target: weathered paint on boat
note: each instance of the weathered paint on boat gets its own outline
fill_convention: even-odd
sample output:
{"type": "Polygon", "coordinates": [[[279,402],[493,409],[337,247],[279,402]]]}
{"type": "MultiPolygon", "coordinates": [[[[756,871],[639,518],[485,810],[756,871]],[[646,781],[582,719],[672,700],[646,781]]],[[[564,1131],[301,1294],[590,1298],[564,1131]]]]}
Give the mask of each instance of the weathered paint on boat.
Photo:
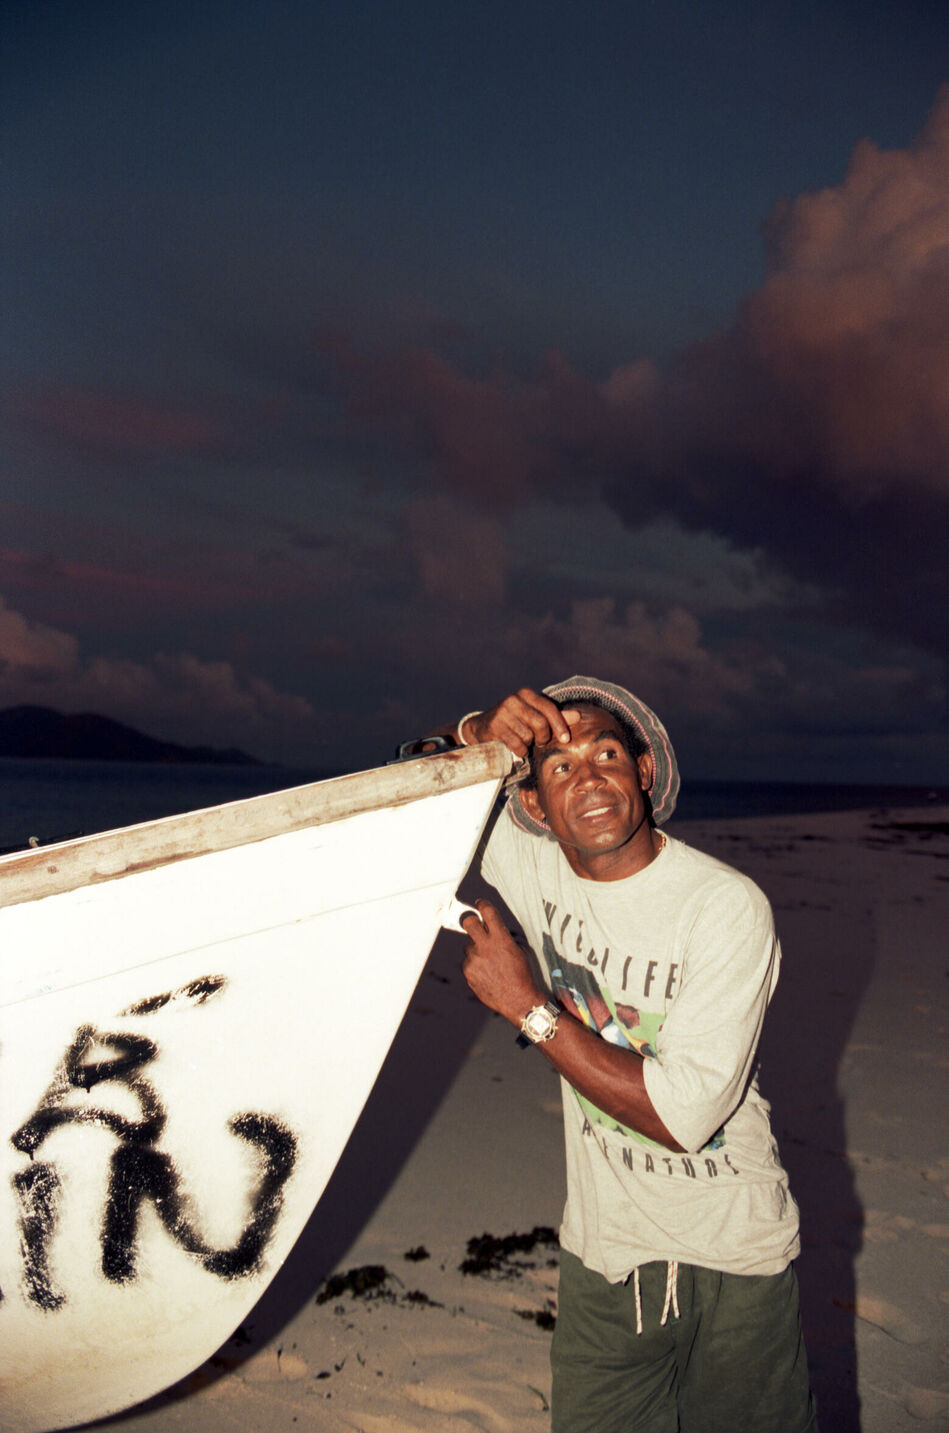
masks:
{"type": "Polygon", "coordinates": [[[453,899],[510,760],[503,746],[493,745],[454,752],[0,859],[0,1429],[5,1433],[48,1433],[128,1408],[181,1378],[213,1353],[245,1317],[286,1257],[329,1179],[388,1050],[440,925],[451,921],[453,899]]]}

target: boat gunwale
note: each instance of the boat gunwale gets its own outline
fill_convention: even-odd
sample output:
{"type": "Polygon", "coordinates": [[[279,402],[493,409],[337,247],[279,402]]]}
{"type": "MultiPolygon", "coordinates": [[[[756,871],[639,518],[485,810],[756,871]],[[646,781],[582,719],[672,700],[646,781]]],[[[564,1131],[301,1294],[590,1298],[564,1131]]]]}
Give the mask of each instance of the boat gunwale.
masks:
{"type": "Polygon", "coordinates": [[[375,809],[400,807],[425,798],[491,780],[500,783],[514,762],[504,743],[492,742],[419,758],[133,825],[0,857],[0,909],[147,871],[188,859],[259,842],[273,836],[327,824],[375,809]]]}

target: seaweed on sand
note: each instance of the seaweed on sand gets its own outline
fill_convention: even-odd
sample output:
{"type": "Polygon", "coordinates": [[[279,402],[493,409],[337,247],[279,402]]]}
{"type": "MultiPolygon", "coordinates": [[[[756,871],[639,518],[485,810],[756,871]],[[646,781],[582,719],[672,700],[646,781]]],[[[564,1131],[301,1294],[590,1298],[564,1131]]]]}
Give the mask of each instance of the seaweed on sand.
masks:
{"type": "MultiPolygon", "coordinates": [[[[518,1257],[534,1253],[538,1246],[556,1248],[558,1244],[557,1232],[549,1226],[536,1226],[530,1233],[514,1233],[499,1237],[487,1233],[470,1238],[467,1245],[467,1256],[458,1267],[463,1274],[504,1279],[519,1278],[524,1270],[537,1267],[537,1261],[518,1257]]],[[[551,1257],[543,1261],[548,1267],[555,1262],[551,1257]]]]}

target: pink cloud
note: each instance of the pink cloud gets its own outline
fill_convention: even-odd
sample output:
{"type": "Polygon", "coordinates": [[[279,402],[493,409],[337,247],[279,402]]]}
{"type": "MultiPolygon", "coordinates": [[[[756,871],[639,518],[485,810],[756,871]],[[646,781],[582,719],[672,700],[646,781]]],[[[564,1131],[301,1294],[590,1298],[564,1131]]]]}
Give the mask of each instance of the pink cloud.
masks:
{"type": "MultiPolygon", "coordinates": [[[[12,548],[0,549],[0,587],[23,600],[47,621],[69,624],[80,604],[84,625],[95,624],[100,630],[117,631],[137,630],[144,615],[183,618],[244,610],[250,606],[308,596],[337,588],[360,556],[332,551],[320,554],[318,563],[305,553],[290,551],[278,540],[273,552],[262,555],[254,549],[203,544],[200,563],[194,562],[192,550],[137,534],[115,531],[114,548],[122,554],[123,564],[56,556],[12,548]]],[[[103,523],[94,537],[83,531],[61,538],[75,546],[102,546],[103,523]]]]}
{"type": "Polygon", "coordinates": [[[70,385],[47,382],[34,384],[10,395],[6,405],[11,419],[51,434],[68,444],[121,453],[161,453],[204,452],[223,445],[226,434],[216,421],[192,408],[145,398],[135,394],[85,389],[70,385]]]}
{"type": "Polygon", "coordinates": [[[78,668],[78,643],[74,637],[41,623],[31,622],[19,613],[10,609],[0,596],[0,684],[10,680],[22,680],[29,684],[39,685],[73,675],[78,668]]]}
{"type": "Polygon", "coordinates": [[[923,486],[949,493],[949,88],[941,89],[928,124],[917,141],[905,151],[882,151],[866,139],[857,146],[842,185],[778,204],[769,223],[769,273],[763,286],[742,306],[735,339],[744,360],[766,379],[769,391],[781,400],[786,418],[806,408],[814,456],[838,482],[871,493],[886,484],[923,486]]]}
{"type": "Polygon", "coordinates": [[[282,759],[285,753],[316,745],[317,715],[307,698],[280,691],[256,675],[240,673],[229,661],[204,661],[189,653],[159,653],[146,662],[95,655],[85,658],[74,635],[27,619],[0,600],[0,706],[40,704],[68,711],[94,710],[138,727],[156,736],[185,743],[245,747],[252,753],[282,759]]]}
{"type": "MultiPolygon", "coordinates": [[[[541,494],[568,502],[601,492],[631,528],[666,513],[688,528],[714,531],[744,549],[760,548],[794,576],[817,582],[862,618],[945,650],[949,640],[949,589],[945,557],[949,502],[949,85],[940,91],[924,133],[905,150],[885,151],[864,139],[839,185],[778,204],[769,221],[767,278],[740,306],[731,329],[683,351],[664,369],[640,356],[620,366],[602,384],[590,381],[552,353],[529,379],[498,369],[471,377],[435,352],[372,353],[337,340],[331,345],[353,417],[409,454],[434,483],[497,516],[541,494]]],[[[445,564],[434,554],[428,581],[437,582],[445,564]]]]}

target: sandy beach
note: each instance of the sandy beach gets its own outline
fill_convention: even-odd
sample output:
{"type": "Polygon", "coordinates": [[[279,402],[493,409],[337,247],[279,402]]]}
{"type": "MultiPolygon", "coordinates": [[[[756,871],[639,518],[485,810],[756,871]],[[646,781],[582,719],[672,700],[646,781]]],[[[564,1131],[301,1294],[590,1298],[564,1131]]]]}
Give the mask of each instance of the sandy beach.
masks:
{"type": "MultiPolygon", "coordinates": [[[[281,1433],[298,1427],[337,1433],[540,1433],[548,1427],[548,1348],[556,1304],[556,1231],[564,1194],[559,1083],[538,1053],[516,1049],[511,1027],[484,1012],[467,992],[459,972],[461,937],[440,937],[372,1097],[326,1193],[297,1246],[261,1303],[219,1353],[182,1383],[138,1409],[92,1426],[124,1433],[281,1433]]],[[[946,1136],[947,929],[949,925],[949,808],[930,808],[670,824],[671,833],[747,871],[772,900],[784,951],[782,976],[761,1047],[761,1084],[802,1214],[803,1253],[798,1266],[808,1347],[823,1433],[902,1433],[949,1428],[949,1141],[946,1136]]]]}

